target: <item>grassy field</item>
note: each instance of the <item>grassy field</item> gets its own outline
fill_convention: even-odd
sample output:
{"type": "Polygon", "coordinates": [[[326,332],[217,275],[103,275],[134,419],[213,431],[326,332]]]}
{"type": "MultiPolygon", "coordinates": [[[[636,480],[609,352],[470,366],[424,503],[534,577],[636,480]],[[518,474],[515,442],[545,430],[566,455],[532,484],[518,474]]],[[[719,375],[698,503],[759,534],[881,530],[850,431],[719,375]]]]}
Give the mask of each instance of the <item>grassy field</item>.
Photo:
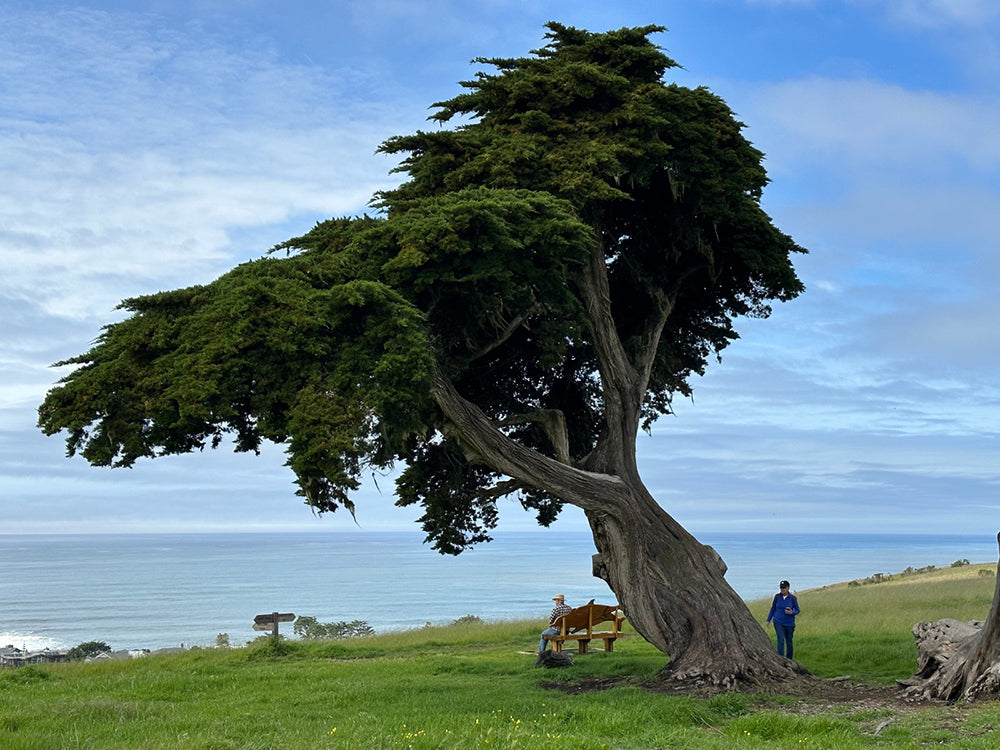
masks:
{"type": "MultiPolygon", "coordinates": [[[[0,671],[0,748],[258,749],[285,748],[761,748],[995,748],[1000,736],[1000,704],[915,707],[889,700],[836,702],[800,697],[728,694],[710,698],[662,694],[648,689],[666,658],[634,635],[619,642],[614,653],[578,655],[573,668],[552,670],[535,669],[532,654],[542,622],[467,624],[341,641],[264,643],[234,650],[207,649],[121,662],[57,664],[0,671]],[[601,690],[580,690],[595,681],[614,686],[601,690]]],[[[915,622],[950,617],[979,620],[986,616],[994,588],[993,566],[972,565],[909,576],[869,585],[839,585],[798,593],[803,610],[796,633],[796,657],[815,674],[885,687],[913,672],[916,656],[910,629],[915,622]]],[[[758,601],[750,607],[762,621],[769,602],[758,601]]]]}

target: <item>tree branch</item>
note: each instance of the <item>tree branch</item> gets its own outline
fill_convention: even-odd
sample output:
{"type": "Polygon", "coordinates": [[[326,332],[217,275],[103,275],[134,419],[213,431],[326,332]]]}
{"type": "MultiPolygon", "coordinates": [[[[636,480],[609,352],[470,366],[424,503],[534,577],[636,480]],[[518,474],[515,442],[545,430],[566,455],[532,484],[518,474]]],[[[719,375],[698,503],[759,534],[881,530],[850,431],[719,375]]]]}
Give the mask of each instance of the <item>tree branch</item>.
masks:
{"type": "Polygon", "coordinates": [[[499,482],[491,489],[483,491],[482,496],[492,500],[496,500],[523,489],[522,483],[514,479],[510,479],[505,481],[499,482]]]}
{"type": "Polygon", "coordinates": [[[606,429],[598,439],[596,445],[582,464],[599,471],[639,478],[635,457],[635,436],[638,430],[642,403],[645,395],[643,379],[632,363],[617,331],[611,307],[610,289],[603,246],[596,242],[585,263],[579,279],[580,292],[587,316],[603,388],[603,406],[606,429]]]}
{"type": "Polygon", "coordinates": [[[651,314],[646,322],[645,329],[640,338],[640,346],[636,347],[634,366],[640,380],[642,393],[646,391],[657,354],[661,337],[666,324],[675,307],[677,296],[687,280],[704,267],[702,263],[691,263],[686,270],[678,272],[668,288],[663,289],[647,281],[641,268],[630,262],[628,267],[634,281],[641,286],[656,304],[656,314],[651,314]]]}
{"type": "Polygon", "coordinates": [[[434,373],[431,395],[449,421],[446,430],[448,435],[457,439],[472,460],[480,462],[524,484],[536,487],[584,510],[608,512],[619,504],[618,498],[628,490],[625,483],[617,476],[584,471],[567,465],[519,444],[501,432],[480,408],[460,395],[450,380],[437,368],[434,373]],[[601,488],[595,490],[595,483],[601,488]]]}
{"type": "Polygon", "coordinates": [[[622,396],[629,394],[634,398],[637,374],[630,361],[624,346],[618,334],[613,315],[604,249],[602,243],[595,243],[583,267],[580,279],[580,290],[592,335],[602,379],[606,389],[612,389],[622,396]]]}
{"type": "Polygon", "coordinates": [[[563,411],[554,409],[537,409],[526,413],[510,417],[500,422],[500,426],[532,423],[540,425],[545,431],[553,448],[556,459],[565,464],[572,465],[572,460],[569,448],[569,440],[566,419],[563,411]]]}
{"type": "Polygon", "coordinates": [[[654,296],[658,303],[658,315],[650,315],[646,327],[641,339],[641,346],[637,347],[637,361],[635,365],[642,393],[646,392],[659,347],[660,340],[666,324],[674,308],[675,299],[661,293],[654,296]]]}
{"type": "Polygon", "coordinates": [[[519,328],[523,325],[527,317],[537,310],[540,307],[536,304],[529,309],[527,313],[515,317],[504,329],[497,338],[477,351],[468,356],[467,361],[472,362],[486,355],[506,342],[514,333],[519,328]]]}

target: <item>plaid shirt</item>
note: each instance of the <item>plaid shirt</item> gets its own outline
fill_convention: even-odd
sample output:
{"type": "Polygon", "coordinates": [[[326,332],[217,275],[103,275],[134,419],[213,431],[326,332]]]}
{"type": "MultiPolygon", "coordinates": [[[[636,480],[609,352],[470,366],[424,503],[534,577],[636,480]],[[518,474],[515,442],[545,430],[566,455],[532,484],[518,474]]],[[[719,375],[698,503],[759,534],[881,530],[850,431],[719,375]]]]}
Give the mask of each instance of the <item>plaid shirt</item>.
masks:
{"type": "Polygon", "coordinates": [[[552,625],[557,618],[572,611],[572,608],[564,603],[557,604],[551,611],[549,619],[549,625],[552,625]]]}

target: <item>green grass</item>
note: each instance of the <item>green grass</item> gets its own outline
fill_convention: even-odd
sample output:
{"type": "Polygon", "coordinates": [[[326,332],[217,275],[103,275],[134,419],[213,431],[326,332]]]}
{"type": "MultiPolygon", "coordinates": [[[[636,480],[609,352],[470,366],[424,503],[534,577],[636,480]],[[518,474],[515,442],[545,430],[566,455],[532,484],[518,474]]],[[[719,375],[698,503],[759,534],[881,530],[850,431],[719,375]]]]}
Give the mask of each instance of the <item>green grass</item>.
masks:
{"type": "MultiPolygon", "coordinates": [[[[892,581],[856,586],[843,583],[799,594],[803,613],[797,618],[795,641],[796,658],[818,676],[831,677],[847,674],[874,684],[892,684],[896,679],[909,676],[915,669],[916,651],[911,631],[915,623],[949,617],[961,620],[986,619],[995,586],[995,565],[970,565],[905,576],[895,576],[892,581]]],[[[762,622],[770,605],[769,599],[750,603],[751,610],[762,622]]]]}
{"type": "MultiPolygon", "coordinates": [[[[708,699],[655,693],[647,688],[666,658],[635,635],[619,641],[613,654],[597,652],[577,657],[574,668],[553,670],[534,669],[532,654],[541,622],[459,625],[335,642],[291,642],[229,650],[206,649],[123,662],[51,665],[0,671],[0,748],[102,749],[443,748],[918,748],[945,745],[956,748],[995,748],[1000,704],[916,709],[891,705],[834,705],[792,697],[728,694],[708,699]],[[616,679],[609,690],[573,692],[584,681],[616,679]]],[[[916,659],[910,629],[915,622],[948,616],[979,620],[987,614],[995,579],[978,575],[978,566],[966,566],[867,586],[838,586],[798,593],[803,610],[796,633],[796,655],[806,667],[820,676],[846,676],[883,686],[912,673],[916,659]]],[[[762,621],[769,602],[751,602],[751,609],[762,621]]]]}

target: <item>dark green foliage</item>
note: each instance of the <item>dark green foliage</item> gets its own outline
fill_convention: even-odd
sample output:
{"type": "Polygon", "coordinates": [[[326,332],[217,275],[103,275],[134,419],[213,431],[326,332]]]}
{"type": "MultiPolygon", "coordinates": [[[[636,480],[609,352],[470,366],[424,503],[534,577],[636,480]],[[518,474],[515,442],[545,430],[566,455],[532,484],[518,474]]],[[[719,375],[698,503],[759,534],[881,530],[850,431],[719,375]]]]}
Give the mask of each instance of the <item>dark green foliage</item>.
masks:
{"type": "Polygon", "coordinates": [[[376,632],[370,627],[366,621],[356,620],[350,622],[342,621],[327,623],[320,623],[315,617],[307,616],[298,616],[293,625],[293,632],[304,640],[332,640],[372,635],[376,632]]]}
{"type": "Polygon", "coordinates": [[[79,644],[68,650],[66,656],[67,660],[74,661],[80,661],[105,653],[110,653],[112,649],[107,643],[98,641],[91,641],[79,644]]]}
{"type": "Polygon", "coordinates": [[[451,623],[454,625],[459,625],[484,624],[482,619],[478,615],[469,614],[456,619],[451,623]]]}
{"type": "Polygon", "coordinates": [[[352,505],[348,497],[364,465],[387,466],[407,435],[424,426],[430,356],[421,314],[386,285],[345,275],[338,259],[324,249],[283,260],[268,258],[242,265],[210,285],[129,300],[122,304],[133,316],[107,328],[92,351],[69,362],[82,365],[52,391],[40,410],[40,422],[48,433],[67,428],[69,454],[79,452],[94,465],[129,466],[137,459],[218,446],[226,432],[234,434],[237,451],[256,451],[263,439],[288,444],[288,463],[299,477],[300,494],[321,511],[352,505]]]}
{"type": "MultiPolygon", "coordinates": [[[[383,194],[384,206],[477,185],[527,187],[571,200],[603,248],[611,281],[611,304],[620,337],[637,357],[648,345],[649,323],[664,303],[673,307],[659,349],[645,407],[648,421],[668,410],[672,393],[689,393],[688,377],[703,372],[707,357],[737,338],[731,320],[740,315],[767,316],[769,299],[791,299],[802,289],[789,262],[789,253],[802,250],[773,226],[758,203],[767,180],[760,152],[741,136],[739,123],[724,102],[709,91],[662,84],[661,75],[675,64],[645,38],[660,27],[628,29],[597,35],[551,23],[551,45],[532,58],[479,61],[493,65],[501,71],[464,84],[470,92],[438,105],[440,122],[462,115],[477,115],[475,122],[452,131],[437,131],[389,140],[383,150],[411,154],[401,168],[413,178],[396,190],[383,194]]],[[[583,356],[560,360],[575,365],[567,378],[580,383],[596,370],[593,353],[584,350],[583,356]]],[[[542,383],[547,394],[560,384],[542,383]]]]}
{"type": "Polygon", "coordinates": [[[389,139],[381,150],[401,156],[406,183],[376,196],[377,217],[331,219],[273,249],[286,252],[242,265],[210,284],[124,301],[130,318],[107,327],[91,351],[67,362],[80,366],[51,391],[39,410],[39,425],[48,435],[66,429],[68,450],[97,465],[129,466],[138,459],[215,447],[230,434],[238,451],[255,451],[265,439],[284,445],[301,494],[319,512],[353,507],[350,496],[366,470],[404,464],[397,488],[400,505],[423,505],[422,525],[436,548],[450,554],[490,538],[499,498],[512,494],[544,524],[552,523],[567,498],[501,471],[489,455],[473,455],[444,412],[433,384],[443,378],[522,448],[589,471],[611,472],[607,451],[633,451],[631,444],[607,449],[611,404],[644,427],[670,410],[673,395],[691,393],[691,380],[736,337],[735,318],[768,315],[770,300],[789,300],[802,291],[789,257],[802,249],[774,227],[759,203],[766,180],[761,154],[741,135],[741,126],[723,101],[705,88],[687,89],[662,80],[675,63],[649,40],[655,26],[597,34],[550,23],[547,45],[527,58],[479,61],[496,69],[464,84],[465,93],[438,105],[432,120],[462,125],[389,139]],[[637,383],[609,397],[608,330],[616,338],[637,383]],[[595,257],[604,288],[594,289],[595,257]]]}

